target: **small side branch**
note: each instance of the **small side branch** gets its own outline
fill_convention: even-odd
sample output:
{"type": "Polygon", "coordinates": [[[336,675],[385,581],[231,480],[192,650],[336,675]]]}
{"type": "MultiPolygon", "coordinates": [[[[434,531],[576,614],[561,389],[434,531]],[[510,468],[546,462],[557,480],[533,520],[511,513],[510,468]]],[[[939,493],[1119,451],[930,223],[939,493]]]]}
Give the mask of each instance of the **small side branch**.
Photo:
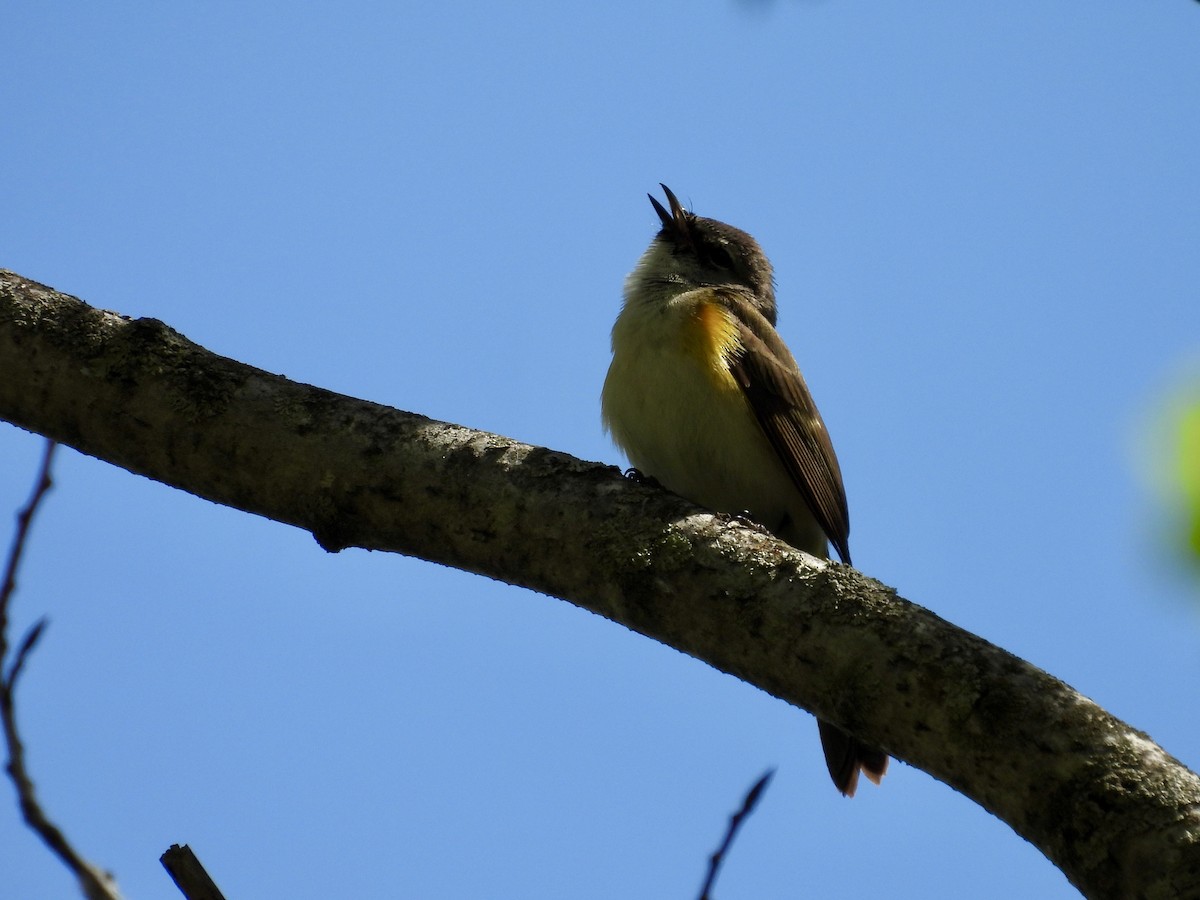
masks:
{"type": "Polygon", "coordinates": [[[120,900],[120,895],[111,876],[85,860],[70,844],[60,830],[46,816],[36,796],[35,788],[26,765],[24,747],[17,727],[15,713],[15,688],[27,660],[44,631],[46,620],[40,620],[29,630],[17,648],[10,663],[7,632],[9,605],[16,588],[17,574],[33,518],[42,500],[52,485],[50,474],[56,443],[48,441],[32,496],[24,509],[18,514],[16,533],[6,562],[0,594],[0,712],[9,760],[6,770],[16,789],[23,818],[29,826],[75,875],[87,900],[120,900]]]}

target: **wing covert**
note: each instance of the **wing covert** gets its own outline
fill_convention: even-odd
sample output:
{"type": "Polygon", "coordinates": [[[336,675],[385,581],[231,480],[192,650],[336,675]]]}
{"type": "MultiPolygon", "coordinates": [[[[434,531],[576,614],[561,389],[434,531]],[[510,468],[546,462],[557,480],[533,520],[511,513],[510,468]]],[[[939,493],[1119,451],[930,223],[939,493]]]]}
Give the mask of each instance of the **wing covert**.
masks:
{"type": "Polygon", "coordinates": [[[825,426],[794,358],[772,326],[738,290],[720,290],[722,301],[731,309],[738,324],[741,348],[729,361],[730,370],[743,392],[764,432],[814,515],[843,562],[850,564],[848,507],[839,465],[825,426]]]}

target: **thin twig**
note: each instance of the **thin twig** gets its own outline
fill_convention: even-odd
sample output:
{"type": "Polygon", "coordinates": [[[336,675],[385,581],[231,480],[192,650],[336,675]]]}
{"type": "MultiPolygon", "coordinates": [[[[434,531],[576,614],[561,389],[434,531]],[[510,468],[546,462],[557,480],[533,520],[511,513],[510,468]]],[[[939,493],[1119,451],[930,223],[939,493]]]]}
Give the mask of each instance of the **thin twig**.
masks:
{"type": "Polygon", "coordinates": [[[52,485],[50,474],[51,465],[57,444],[52,441],[47,441],[36,483],[30,499],[25,508],[17,514],[17,528],[5,567],[3,583],[0,587],[0,660],[7,657],[7,629],[8,607],[11,596],[15,593],[17,573],[32,519],[43,497],[52,485]]]}
{"type": "Polygon", "coordinates": [[[49,821],[41,807],[26,766],[24,748],[17,728],[15,714],[15,687],[30,653],[43,633],[46,622],[42,618],[27,632],[16,651],[13,661],[9,663],[9,647],[7,634],[9,605],[16,588],[16,578],[33,518],[43,498],[52,485],[50,474],[56,443],[49,441],[44,453],[37,481],[28,504],[18,514],[16,531],[6,564],[0,594],[0,711],[9,759],[6,769],[16,789],[21,810],[26,823],[77,877],[84,895],[90,900],[120,900],[120,895],[111,876],[89,863],[78,854],[55,825],[49,821]]]}
{"type": "Polygon", "coordinates": [[[700,894],[700,900],[710,900],[711,892],[719,870],[737,832],[747,817],[751,814],[774,773],[775,769],[768,769],[746,793],[742,806],[731,818],[723,841],[718,849],[710,858],[708,873],[700,894]]]}
{"type": "MultiPolygon", "coordinates": [[[[44,617],[37,622],[27,632],[16,652],[14,660],[6,676],[0,676],[5,684],[14,687],[20,675],[29,654],[39,640],[49,621],[44,617]]],[[[4,645],[4,639],[0,638],[0,659],[3,659],[7,649],[4,645]]]]}

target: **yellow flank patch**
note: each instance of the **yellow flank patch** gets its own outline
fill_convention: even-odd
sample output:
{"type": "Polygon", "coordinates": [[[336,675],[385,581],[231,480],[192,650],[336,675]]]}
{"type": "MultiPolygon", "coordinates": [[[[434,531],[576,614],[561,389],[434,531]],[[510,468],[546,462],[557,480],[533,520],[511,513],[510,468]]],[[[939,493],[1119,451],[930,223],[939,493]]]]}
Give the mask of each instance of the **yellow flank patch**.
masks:
{"type": "Polygon", "coordinates": [[[730,310],[721,304],[709,301],[700,301],[696,306],[685,330],[684,338],[688,353],[702,363],[705,369],[720,383],[733,385],[732,377],[729,372],[729,357],[741,348],[738,330],[734,317],[730,310]]]}

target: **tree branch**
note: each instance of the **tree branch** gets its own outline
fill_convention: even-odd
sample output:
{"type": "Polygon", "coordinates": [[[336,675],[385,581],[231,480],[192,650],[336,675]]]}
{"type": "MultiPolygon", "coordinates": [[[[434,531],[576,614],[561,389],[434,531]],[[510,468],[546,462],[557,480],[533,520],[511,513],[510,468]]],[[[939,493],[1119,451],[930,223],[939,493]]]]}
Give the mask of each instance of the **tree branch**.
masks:
{"type": "Polygon", "coordinates": [[[329,551],[354,546],[418,556],[560,597],[670,645],[826,719],[951,785],[1002,819],[1044,852],[1087,897],[1200,897],[1200,780],[1146,737],[1045,673],[935,616],[852,569],[804,555],[763,533],[709,514],[655,487],[630,483],[613,468],[299,384],[203,350],[157,320],[125,318],[0,270],[0,417],[114,464],[208,499],[306,529],[329,551]]]}

